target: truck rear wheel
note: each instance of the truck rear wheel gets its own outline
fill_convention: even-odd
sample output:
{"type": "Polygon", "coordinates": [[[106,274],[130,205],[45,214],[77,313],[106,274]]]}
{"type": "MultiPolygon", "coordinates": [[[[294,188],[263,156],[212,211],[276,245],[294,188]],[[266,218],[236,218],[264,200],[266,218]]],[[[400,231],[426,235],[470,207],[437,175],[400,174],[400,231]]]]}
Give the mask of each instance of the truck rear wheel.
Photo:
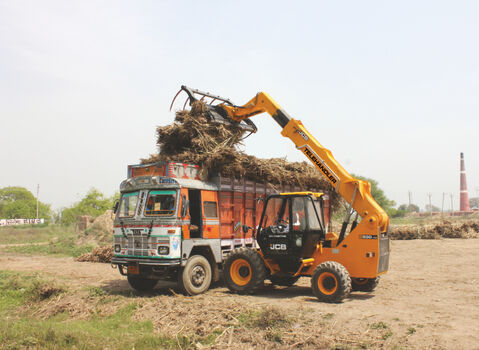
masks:
{"type": "Polygon", "coordinates": [[[127,278],[128,282],[132,288],[138,291],[144,292],[146,291],[150,291],[154,288],[158,281],[158,280],[154,279],[150,279],[142,277],[129,275],[127,278]]]}
{"type": "Polygon", "coordinates": [[[191,295],[197,295],[206,292],[209,288],[211,284],[212,278],[212,270],[209,262],[204,256],[200,255],[194,255],[189,258],[185,266],[179,279],[180,284],[182,289],[186,294],[191,295]]]}
{"type": "Polygon", "coordinates": [[[352,278],[352,289],[353,291],[372,292],[377,286],[379,282],[380,277],[375,277],[377,278],[352,278]]]}
{"type": "Polygon", "coordinates": [[[264,286],[264,281],[266,277],[266,268],[262,257],[256,250],[249,248],[237,248],[231,252],[229,256],[226,258],[223,269],[225,282],[228,288],[233,292],[241,294],[252,294],[264,286]]]}
{"type": "Polygon", "coordinates": [[[317,266],[313,273],[311,282],[313,291],[315,295],[320,301],[332,303],[338,303],[348,296],[351,290],[351,279],[348,272],[345,267],[337,262],[331,261],[327,261],[317,266]]]}

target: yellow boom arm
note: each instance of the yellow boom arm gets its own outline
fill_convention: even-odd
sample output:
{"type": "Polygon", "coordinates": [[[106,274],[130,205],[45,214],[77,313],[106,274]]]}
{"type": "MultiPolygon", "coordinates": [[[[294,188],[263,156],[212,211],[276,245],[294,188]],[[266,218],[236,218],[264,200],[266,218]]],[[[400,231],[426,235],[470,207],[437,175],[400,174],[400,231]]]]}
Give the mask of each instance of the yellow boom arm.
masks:
{"type": "Polygon", "coordinates": [[[266,112],[271,115],[282,128],[281,134],[285,137],[291,139],[296,146],[314,165],[326,178],[335,189],[368,224],[369,227],[378,227],[381,233],[387,232],[389,224],[389,218],[385,211],[381,208],[371,195],[371,187],[369,182],[354,178],[337,162],[330,151],[324,147],[306,130],[301,121],[290,118],[288,114],[266,93],[260,92],[256,96],[243,106],[234,106],[226,104],[219,105],[228,115],[232,120],[240,122],[258,114],[266,112]]]}

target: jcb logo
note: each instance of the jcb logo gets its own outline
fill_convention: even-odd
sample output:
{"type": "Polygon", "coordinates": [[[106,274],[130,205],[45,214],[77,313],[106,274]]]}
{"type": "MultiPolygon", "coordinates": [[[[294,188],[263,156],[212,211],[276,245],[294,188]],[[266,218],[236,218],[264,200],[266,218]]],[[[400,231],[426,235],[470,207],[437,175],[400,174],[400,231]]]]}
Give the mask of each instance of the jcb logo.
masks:
{"type": "Polygon", "coordinates": [[[287,250],[287,248],[286,244],[270,244],[270,249],[273,250],[287,250]]]}
{"type": "Polygon", "coordinates": [[[298,129],[296,129],[296,132],[306,141],[310,140],[309,139],[309,138],[302,130],[298,129]]]}

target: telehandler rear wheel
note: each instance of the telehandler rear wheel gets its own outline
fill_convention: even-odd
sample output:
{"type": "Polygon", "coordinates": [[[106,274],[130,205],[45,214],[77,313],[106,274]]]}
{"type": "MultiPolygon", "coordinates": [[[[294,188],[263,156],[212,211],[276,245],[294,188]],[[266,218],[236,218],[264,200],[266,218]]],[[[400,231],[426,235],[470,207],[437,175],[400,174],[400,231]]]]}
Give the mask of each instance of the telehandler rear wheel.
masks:
{"type": "Polygon", "coordinates": [[[249,248],[237,248],[232,251],[225,261],[223,268],[225,282],[228,288],[235,293],[244,294],[252,294],[264,286],[264,281],[266,277],[266,268],[263,260],[260,254],[256,250],[249,248]]]}
{"type": "Polygon", "coordinates": [[[351,279],[348,272],[344,266],[337,262],[331,261],[326,261],[315,268],[311,281],[313,291],[316,297],[321,301],[331,303],[336,303],[341,302],[344,298],[348,296],[351,290],[351,279]]]}
{"type": "Polygon", "coordinates": [[[352,278],[352,289],[353,291],[372,292],[377,286],[379,282],[380,277],[375,277],[377,278],[352,278]]]}

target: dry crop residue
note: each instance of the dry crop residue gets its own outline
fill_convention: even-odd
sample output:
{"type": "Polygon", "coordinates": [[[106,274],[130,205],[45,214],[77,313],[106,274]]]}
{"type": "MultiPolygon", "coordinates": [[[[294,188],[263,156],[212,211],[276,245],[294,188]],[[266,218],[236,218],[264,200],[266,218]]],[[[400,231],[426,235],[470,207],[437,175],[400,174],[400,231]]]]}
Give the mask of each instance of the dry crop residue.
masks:
{"type": "Polygon", "coordinates": [[[107,246],[104,246],[93,248],[92,252],[83,254],[76,259],[76,261],[81,262],[90,262],[109,263],[111,262],[113,255],[113,249],[111,245],[107,246]]]}
{"type": "Polygon", "coordinates": [[[419,225],[403,225],[391,226],[390,231],[390,235],[391,239],[400,240],[423,239],[457,238],[479,238],[479,223],[477,220],[466,222],[452,222],[445,220],[443,222],[435,224],[419,225]]]}

